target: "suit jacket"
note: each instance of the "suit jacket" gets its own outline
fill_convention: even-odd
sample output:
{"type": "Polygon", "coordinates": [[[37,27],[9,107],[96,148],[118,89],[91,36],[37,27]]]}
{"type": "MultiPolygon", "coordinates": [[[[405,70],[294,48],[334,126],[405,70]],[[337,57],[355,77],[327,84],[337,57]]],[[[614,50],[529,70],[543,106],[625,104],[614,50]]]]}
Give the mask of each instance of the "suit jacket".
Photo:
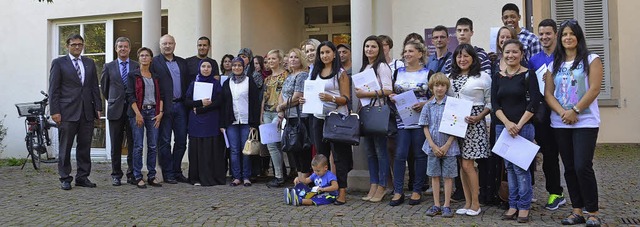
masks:
{"type": "MultiPolygon", "coordinates": [[[[151,68],[150,70],[153,75],[158,77],[160,85],[161,92],[165,94],[163,99],[164,105],[164,115],[171,114],[170,108],[172,108],[173,99],[173,79],[171,75],[170,71],[166,64],[166,58],[162,54],[154,57],[152,61],[151,68]]],[[[178,65],[180,71],[181,77],[181,97],[178,98],[179,101],[183,101],[188,87],[190,83],[188,73],[187,65],[186,61],[182,58],[174,55],[174,59],[178,65]]]]}
{"type": "MultiPolygon", "coordinates": [[[[102,93],[107,100],[107,120],[116,120],[121,119],[124,109],[129,108],[126,100],[125,85],[122,80],[120,68],[117,59],[105,64],[102,71],[101,84],[101,89],[102,93]]],[[[129,62],[128,74],[135,70],[139,69],[139,63],[130,59],[129,62]]]]}
{"type": "Polygon", "coordinates": [[[50,100],[50,115],[61,114],[61,121],[79,121],[83,112],[87,121],[91,121],[99,117],[96,111],[102,111],[102,104],[100,92],[98,84],[97,70],[94,61],[87,57],[82,56],[81,59],[84,66],[85,75],[84,76],[84,85],[78,76],[76,70],[72,61],[68,55],[53,60],[50,72],[49,90],[50,100]]]}

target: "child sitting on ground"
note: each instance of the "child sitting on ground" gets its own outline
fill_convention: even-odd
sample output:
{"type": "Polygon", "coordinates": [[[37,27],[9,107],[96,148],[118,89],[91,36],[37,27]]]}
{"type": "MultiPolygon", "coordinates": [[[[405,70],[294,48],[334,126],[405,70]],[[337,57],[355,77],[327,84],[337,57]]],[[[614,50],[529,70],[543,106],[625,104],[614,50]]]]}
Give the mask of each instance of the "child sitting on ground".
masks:
{"type": "Polygon", "coordinates": [[[302,205],[321,205],[330,204],[334,202],[338,193],[337,191],[339,187],[337,181],[337,177],[332,172],[328,170],[328,160],[323,154],[318,154],[313,159],[311,163],[313,174],[306,178],[295,177],[294,182],[295,188],[285,188],[284,191],[285,203],[289,205],[293,205],[297,206],[302,205]],[[312,182],[314,183],[315,187],[311,188],[306,186],[312,182]]]}
{"type": "Polygon", "coordinates": [[[432,181],[434,205],[426,211],[426,215],[433,216],[441,214],[444,217],[453,217],[453,212],[450,207],[450,201],[453,184],[453,180],[458,174],[457,169],[456,156],[460,154],[460,150],[455,136],[453,136],[439,132],[439,128],[447,98],[446,93],[450,86],[450,80],[442,73],[436,73],[429,79],[428,86],[434,95],[434,98],[430,100],[424,105],[419,119],[419,123],[423,128],[426,139],[423,145],[422,149],[428,156],[427,175],[431,177],[432,181]],[[440,207],[440,177],[444,178],[444,206],[440,207]]]}

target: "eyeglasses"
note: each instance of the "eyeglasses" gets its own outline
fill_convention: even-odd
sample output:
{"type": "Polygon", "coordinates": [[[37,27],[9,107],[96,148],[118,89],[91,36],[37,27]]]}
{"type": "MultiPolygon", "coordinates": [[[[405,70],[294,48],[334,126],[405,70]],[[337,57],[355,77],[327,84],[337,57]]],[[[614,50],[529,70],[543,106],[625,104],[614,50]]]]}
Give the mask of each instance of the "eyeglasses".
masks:
{"type": "Polygon", "coordinates": [[[78,48],[78,47],[82,47],[85,45],[82,43],[73,43],[68,45],[71,47],[78,48]]]}
{"type": "Polygon", "coordinates": [[[564,21],[560,24],[561,28],[563,26],[569,25],[567,24],[576,25],[578,24],[578,21],[577,20],[572,18],[573,19],[569,19],[564,21]]]}
{"type": "Polygon", "coordinates": [[[433,36],[432,39],[434,40],[441,39],[445,39],[448,37],[444,36],[433,36]]]}

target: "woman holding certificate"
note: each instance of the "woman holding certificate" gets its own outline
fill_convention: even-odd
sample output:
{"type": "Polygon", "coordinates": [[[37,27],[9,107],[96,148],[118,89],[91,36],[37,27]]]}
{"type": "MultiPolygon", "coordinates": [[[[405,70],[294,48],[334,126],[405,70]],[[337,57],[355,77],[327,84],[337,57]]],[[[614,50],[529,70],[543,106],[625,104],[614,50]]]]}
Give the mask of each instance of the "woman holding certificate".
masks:
{"type": "Polygon", "coordinates": [[[559,33],[553,63],[549,67],[553,72],[546,75],[545,99],[552,110],[551,117],[551,127],[554,128],[559,150],[565,170],[565,178],[572,204],[573,210],[569,216],[561,221],[563,225],[570,225],[584,223],[588,226],[600,226],[601,220],[597,217],[599,213],[597,183],[592,165],[599,128],[600,118],[597,100],[600,90],[603,73],[603,66],[600,57],[596,54],[592,54],[587,48],[584,32],[575,19],[569,19],[560,24],[559,33]],[[588,212],[586,219],[583,215],[583,207],[588,212]]]}
{"type": "MultiPolygon", "coordinates": [[[[370,189],[366,197],[363,197],[362,200],[374,202],[379,202],[383,199],[387,185],[387,179],[390,171],[387,147],[387,135],[368,135],[364,134],[361,140],[361,144],[367,153],[370,179],[370,189]]],[[[377,36],[369,36],[364,40],[362,62],[367,64],[362,65],[360,72],[372,68],[375,74],[376,81],[382,89],[374,91],[369,91],[361,87],[355,87],[355,95],[359,98],[368,98],[373,99],[378,98],[378,102],[371,104],[375,106],[380,106],[387,96],[392,93],[391,69],[386,63],[381,41],[377,36]]],[[[379,119],[383,121],[386,119],[379,119]]]]}
{"type": "MultiPolygon", "coordinates": [[[[310,80],[319,80],[324,81],[324,92],[321,92],[318,96],[323,105],[323,109],[321,114],[315,114],[310,127],[312,141],[315,146],[318,153],[328,157],[333,154],[334,161],[336,168],[336,174],[339,187],[339,194],[334,203],[336,205],[344,205],[346,202],[346,193],[348,172],[352,169],[353,161],[351,145],[339,142],[328,142],[323,139],[323,129],[325,118],[331,111],[336,111],[342,114],[348,114],[347,104],[351,99],[350,79],[342,68],[337,49],[333,43],[329,41],[324,41],[317,48],[312,72],[310,76],[310,80]]],[[[304,104],[305,98],[300,98],[299,103],[304,104]]]]}
{"type": "MultiPolygon", "coordinates": [[[[410,165],[415,169],[415,180],[413,181],[412,194],[409,200],[409,205],[418,205],[421,201],[421,197],[422,187],[424,183],[426,170],[427,156],[422,150],[422,146],[426,138],[423,132],[422,127],[418,125],[418,121],[412,122],[405,122],[399,114],[396,118],[398,133],[396,137],[396,150],[394,160],[393,169],[394,195],[389,204],[391,206],[397,206],[404,202],[404,196],[403,189],[407,158],[410,152],[414,155],[414,164],[410,165]]],[[[410,105],[411,113],[419,116],[422,109],[429,97],[428,90],[428,78],[431,73],[425,66],[427,53],[425,45],[418,41],[412,41],[405,45],[403,51],[403,56],[406,62],[405,66],[398,69],[394,81],[393,94],[390,95],[392,101],[398,106],[397,96],[410,90],[416,98],[418,102],[410,105]]]]}
{"type": "Polygon", "coordinates": [[[189,138],[189,182],[197,186],[211,186],[225,184],[225,159],[224,141],[221,139],[219,130],[211,130],[219,127],[221,100],[220,95],[222,88],[219,82],[212,75],[212,68],[214,61],[210,59],[204,59],[200,61],[198,74],[195,81],[191,83],[186,93],[185,105],[189,110],[188,126],[189,138]],[[194,93],[199,93],[196,89],[195,83],[209,84],[212,88],[209,97],[194,100],[194,93]]]}
{"type": "Polygon", "coordinates": [[[447,93],[447,95],[474,102],[471,113],[463,118],[468,125],[465,138],[461,140],[461,171],[460,175],[463,187],[465,198],[465,205],[463,208],[456,210],[456,214],[465,214],[471,216],[478,216],[481,212],[478,196],[479,192],[479,182],[477,173],[474,164],[474,160],[489,157],[489,143],[488,139],[489,135],[486,127],[485,116],[491,112],[491,77],[486,73],[481,71],[481,65],[477,54],[473,46],[468,44],[460,44],[453,53],[452,71],[448,76],[452,85],[447,93]]]}
{"type": "MultiPolygon", "coordinates": [[[[534,140],[535,130],[531,120],[541,99],[541,95],[539,91],[537,79],[535,71],[529,70],[520,64],[524,54],[524,46],[518,39],[511,39],[504,42],[502,55],[503,57],[502,61],[506,65],[504,69],[498,73],[492,82],[491,91],[492,106],[495,110],[495,114],[498,120],[495,129],[498,138],[503,130],[507,130],[508,134],[513,137],[519,135],[530,141],[534,140]]],[[[509,187],[509,210],[502,216],[503,220],[513,220],[517,218],[518,223],[527,223],[529,220],[529,213],[533,191],[531,183],[531,177],[530,168],[524,169],[505,159],[504,161],[508,179],[509,187]]]]}

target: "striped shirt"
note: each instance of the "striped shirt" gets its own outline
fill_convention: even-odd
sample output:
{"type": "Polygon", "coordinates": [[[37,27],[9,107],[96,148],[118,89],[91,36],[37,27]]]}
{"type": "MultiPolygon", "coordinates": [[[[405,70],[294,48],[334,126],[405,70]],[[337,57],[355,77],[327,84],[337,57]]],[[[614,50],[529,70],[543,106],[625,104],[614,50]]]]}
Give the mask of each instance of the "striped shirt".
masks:
{"type": "MultiPolygon", "coordinates": [[[[443,146],[448,140],[450,135],[443,133],[439,132],[440,123],[441,121],[447,98],[446,94],[441,103],[437,103],[436,98],[431,99],[426,103],[421,112],[419,120],[419,125],[424,127],[428,127],[429,132],[434,143],[439,147],[443,146]]],[[[454,139],[450,147],[445,156],[455,156],[460,154],[460,149],[458,145],[457,139],[454,139]]],[[[428,155],[433,155],[428,139],[426,139],[421,149],[428,155]]]]}

